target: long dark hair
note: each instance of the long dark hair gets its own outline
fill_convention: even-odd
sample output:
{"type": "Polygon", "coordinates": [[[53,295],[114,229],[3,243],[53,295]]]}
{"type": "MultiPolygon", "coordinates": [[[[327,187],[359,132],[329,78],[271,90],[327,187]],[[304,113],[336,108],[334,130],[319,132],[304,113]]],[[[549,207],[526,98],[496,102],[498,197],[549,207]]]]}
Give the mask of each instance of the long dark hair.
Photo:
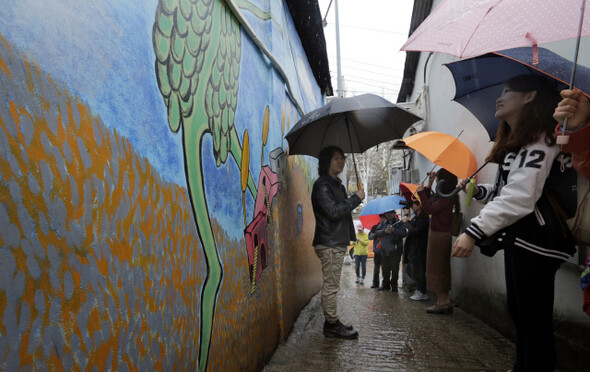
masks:
{"type": "Polygon", "coordinates": [[[544,135],[546,143],[549,145],[555,144],[555,139],[553,134],[557,123],[552,116],[555,108],[560,98],[557,90],[554,84],[544,77],[535,75],[519,75],[508,80],[506,84],[511,90],[524,93],[529,92],[536,91],[536,95],[531,102],[525,104],[513,131],[504,120],[501,120],[495,139],[495,143],[486,160],[496,163],[501,163],[508,152],[515,152],[524,146],[536,141],[540,136],[544,135]]]}
{"type": "Polygon", "coordinates": [[[336,146],[329,146],[322,149],[319,155],[318,162],[318,172],[320,176],[328,173],[330,165],[331,160],[334,154],[337,152],[341,155],[344,156],[343,150],[336,146]]]}

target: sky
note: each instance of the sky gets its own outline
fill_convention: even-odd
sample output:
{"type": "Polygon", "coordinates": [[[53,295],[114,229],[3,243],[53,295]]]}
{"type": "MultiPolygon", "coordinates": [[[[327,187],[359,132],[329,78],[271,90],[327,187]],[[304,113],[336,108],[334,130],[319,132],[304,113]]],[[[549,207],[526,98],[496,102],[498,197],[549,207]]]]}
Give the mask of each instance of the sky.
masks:
{"type": "MultiPolygon", "coordinates": [[[[338,0],[340,35],[341,71],[345,96],[351,96],[367,93],[373,93],[381,96],[393,102],[397,102],[397,97],[403,75],[406,53],[400,51],[401,46],[407,41],[414,0],[338,0]]],[[[337,91],[337,57],[335,15],[335,0],[329,8],[330,0],[319,0],[319,5],[322,16],[328,23],[324,30],[333,89],[337,91]]]]}

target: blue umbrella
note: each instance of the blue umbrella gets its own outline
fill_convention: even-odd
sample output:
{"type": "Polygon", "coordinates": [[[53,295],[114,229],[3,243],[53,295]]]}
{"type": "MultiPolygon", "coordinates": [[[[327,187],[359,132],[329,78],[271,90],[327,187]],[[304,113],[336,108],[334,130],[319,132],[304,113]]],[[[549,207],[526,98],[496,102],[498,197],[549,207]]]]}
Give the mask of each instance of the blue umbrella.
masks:
{"type": "Polygon", "coordinates": [[[368,202],[361,212],[359,219],[365,228],[369,229],[373,226],[379,222],[379,214],[403,208],[405,206],[401,203],[406,202],[405,198],[401,196],[397,195],[392,195],[374,199],[368,202]]]}
{"type": "MultiPolygon", "coordinates": [[[[544,48],[538,48],[538,64],[533,65],[533,54],[531,46],[501,51],[446,64],[453,76],[456,88],[455,100],[466,108],[482,123],[492,140],[495,138],[499,122],[494,116],[495,112],[495,101],[500,96],[506,81],[515,76],[526,74],[531,74],[545,76],[554,81],[558,90],[567,88],[570,80],[573,66],[572,62],[544,48]]],[[[587,94],[590,93],[590,68],[582,66],[577,66],[578,72],[574,86],[587,94]]]]}

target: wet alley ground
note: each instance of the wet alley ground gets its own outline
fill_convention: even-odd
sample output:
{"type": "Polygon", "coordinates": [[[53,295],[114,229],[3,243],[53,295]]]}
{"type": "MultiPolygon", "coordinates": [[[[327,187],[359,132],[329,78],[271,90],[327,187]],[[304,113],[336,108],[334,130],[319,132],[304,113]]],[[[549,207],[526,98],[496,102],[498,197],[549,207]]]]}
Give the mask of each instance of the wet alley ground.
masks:
{"type": "Polygon", "coordinates": [[[339,311],[341,319],[345,324],[353,324],[360,334],[358,340],[343,340],[324,337],[322,331],[324,319],[321,308],[319,294],[315,295],[296,321],[294,328],[285,343],[279,346],[272,358],[264,368],[264,372],[325,371],[507,371],[512,367],[514,344],[497,332],[459,308],[455,308],[453,315],[432,315],[426,313],[426,307],[433,304],[435,300],[413,301],[406,295],[389,291],[379,291],[370,288],[374,262],[370,258],[367,263],[367,277],[363,286],[355,283],[354,265],[344,265],[339,296],[339,311]]]}

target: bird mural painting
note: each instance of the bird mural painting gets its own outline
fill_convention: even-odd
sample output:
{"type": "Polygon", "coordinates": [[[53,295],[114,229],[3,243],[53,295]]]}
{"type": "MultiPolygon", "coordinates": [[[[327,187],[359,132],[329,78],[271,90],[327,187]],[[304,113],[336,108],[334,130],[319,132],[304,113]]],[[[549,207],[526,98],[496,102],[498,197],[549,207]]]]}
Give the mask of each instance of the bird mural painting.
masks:
{"type": "MultiPolygon", "coordinates": [[[[243,134],[243,144],[234,123],[237,103],[241,52],[241,31],[239,23],[225,2],[217,0],[160,0],[157,8],[153,32],[153,45],[156,56],[155,69],[160,91],[167,107],[168,123],[171,130],[177,133],[182,125],[184,159],[190,196],[198,232],[204,251],[208,270],[201,294],[201,307],[198,367],[202,372],[207,369],[217,297],[223,276],[223,268],[211,224],[207,203],[203,173],[203,138],[208,135],[212,138],[214,157],[218,167],[232,157],[240,170],[243,196],[244,220],[246,224],[245,196],[248,191],[253,199],[257,199],[257,186],[249,170],[249,142],[247,129],[243,134]]],[[[253,9],[251,3],[243,8],[253,9]]],[[[266,15],[263,19],[272,18],[266,15]]]]}

